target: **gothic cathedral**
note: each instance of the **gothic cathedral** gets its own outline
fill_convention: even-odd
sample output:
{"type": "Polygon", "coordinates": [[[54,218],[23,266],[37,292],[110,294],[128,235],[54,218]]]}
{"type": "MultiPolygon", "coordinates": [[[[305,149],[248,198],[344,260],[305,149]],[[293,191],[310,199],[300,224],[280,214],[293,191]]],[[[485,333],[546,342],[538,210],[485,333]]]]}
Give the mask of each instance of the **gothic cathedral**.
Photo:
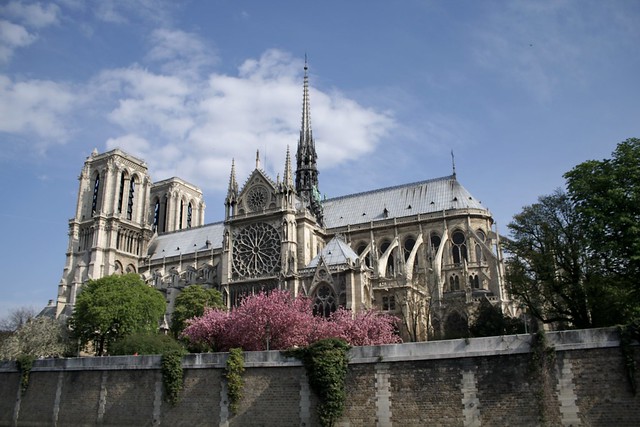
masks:
{"type": "Polygon", "coordinates": [[[492,229],[492,214],[457,181],[455,172],[448,176],[322,200],[320,196],[316,149],[311,127],[308,75],[305,63],[301,129],[296,152],[295,171],[287,148],[282,177],[275,181],[262,170],[258,154],[255,169],[240,189],[232,161],[223,222],[204,224],[205,205],[201,189],[176,177],[152,183],[145,162],[117,149],[101,154],[94,150],[81,171],[76,216],[69,221],[69,241],[66,262],[57,297],[56,316],[69,316],[84,282],[108,275],[134,272],[166,295],[168,306],[165,322],[170,319],[175,299],[185,286],[196,285],[218,289],[230,309],[246,294],[281,288],[313,299],[315,314],[327,316],[340,306],[355,311],[376,308],[397,316],[399,331],[405,340],[422,340],[433,337],[454,336],[470,323],[480,300],[499,306],[508,315],[513,315],[503,284],[503,266],[498,234],[492,229]]]}

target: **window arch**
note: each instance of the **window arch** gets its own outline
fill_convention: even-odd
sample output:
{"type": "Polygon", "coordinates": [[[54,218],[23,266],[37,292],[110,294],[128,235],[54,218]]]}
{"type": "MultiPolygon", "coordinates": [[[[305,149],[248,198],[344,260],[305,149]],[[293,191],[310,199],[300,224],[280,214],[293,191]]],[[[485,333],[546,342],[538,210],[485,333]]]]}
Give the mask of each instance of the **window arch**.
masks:
{"type": "Polygon", "coordinates": [[[460,264],[463,260],[468,261],[466,238],[462,231],[456,230],[452,235],[452,255],[454,264],[460,264]]]}
{"type": "Polygon", "coordinates": [[[178,224],[178,229],[180,229],[180,231],[183,227],[183,223],[184,205],[184,200],[180,200],[180,204],[178,224]]]}
{"type": "MultiPolygon", "coordinates": [[[[363,254],[367,247],[368,246],[367,242],[363,241],[357,245],[356,249],[356,253],[360,256],[363,254]]],[[[369,252],[364,258],[364,262],[367,267],[371,267],[371,253],[369,252]]]]}
{"type": "Polygon", "coordinates": [[[191,228],[192,224],[192,217],[193,211],[192,204],[193,203],[189,202],[187,208],[187,217],[186,224],[187,228],[191,228]]]}
{"type": "Polygon", "coordinates": [[[128,220],[132,220],[133,216],[134,202],[135,191],[136,181],[136,176],[132,176],[130,180],[129,191],[127,210],[127,218],[128,220]]]}
{"type": "Polygon", "coordinates": [[[313,308],[313,314],[324,317],[329,317],[331,313],[335,312],[337,308],[336,301],[336,297],[334,292],[332,288],[327,284],[323,283],[318,287],[314,301],[313,308]]]}
{"type": "Polygon", "coordinates": [[[405,239],[403,247],[404,256],[404,260],[407,261],[415,245],[416,241],[412,236],[410,236],[405,239]]]}
{"type": "Polygon", "coordinates": [[[122,213],[123,203],[124,199],[124,195],[126,180],[126,172],[124,171],[121,174],[119,190],[118,203],[117,213],[122,213]]]}
{"type": "Polygon", "coordinates": [[[456,274],[452,274],[449,279],[450,283],[450,291],[459,291],[460,289],[460,279],[458,275],[456,274]]]}
{"type": "MultiPolygon", "coordinates": [[[[390,253],[387,262],[385,276],[387,277],[391,277],[395,275],[396,259],[397,252],[396,249],[398,248],[394,248],[390,253]]],[[[391,245],[391,241],[389,239],[385,239],[380,246],[380,257],[384,254],[391,245]]]]}
{"type": "Polygon", "coordinates": [[[97,211],[98,207],[98,203],[100,184],[100,175],[98,172],[95,177],[93,190],[92,205],[91,215],[95,215],[97,211]]]}
{"type": "Polygon", "coordinates": [[[473,274],[469,276],[469,283],[471,287],[475,289],[479,289],[480,288],[479,277],[477,274],[473,274]]]}
{"type": "Polygon", "coordinates": [[[159,222],[160,218],[159,219],[160,213],[160,200],[156,198],[155,201],[154,205],[153,218],[153,230],[154,232],[158,231],[159,232],[161,230],[158,230],[159,226],[159,222]]]}
{"type": "Polygon", "coordinates": [[[432,233],[430,237],[431,250],[435,253],[438,249],[440,245],[441,241],[441,237],[437,234],[436,233],[432,233]]]}

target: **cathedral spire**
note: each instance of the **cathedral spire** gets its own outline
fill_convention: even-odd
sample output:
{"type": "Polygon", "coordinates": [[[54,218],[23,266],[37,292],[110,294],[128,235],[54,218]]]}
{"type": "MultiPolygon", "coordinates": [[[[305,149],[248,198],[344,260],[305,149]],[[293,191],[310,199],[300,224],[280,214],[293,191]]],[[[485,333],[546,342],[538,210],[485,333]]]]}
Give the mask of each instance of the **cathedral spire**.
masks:
{"type": "Polygon", "coordinates": [[[300,135],[298,143],[296,159],[295,187],[299,197],[302,198],[305,204],[316,217],[318,222],[322,223],[322,207],[320,201],[318,186],[317,154],[315,148],[315,144],[311,128],[308,73],[308,66],[305,54],[303,90],[302,121],[300,135]]]}
{"type": "Polygon", "coordinates": [[[228,192],[228,196],[233,194],[237,195],[238,190],[238,186],[236,178],[235,167],[235,161],[236,160],[232,159],[231,171],[230,174],[228,192]]]}
{"type": "Polygon", "coordinates": [[[283,184],[287,187],[293,187],[292,171],[291,167],[290,150],[288,145],[287,147],[285,164],[285,168],[283,178],[283,184]]]}
{"type": "Polygon", "coordinates": [[[257,150],[256,153],[256,169],[261,169],[261,165],[260,158],[259,150],[257,150]]]}

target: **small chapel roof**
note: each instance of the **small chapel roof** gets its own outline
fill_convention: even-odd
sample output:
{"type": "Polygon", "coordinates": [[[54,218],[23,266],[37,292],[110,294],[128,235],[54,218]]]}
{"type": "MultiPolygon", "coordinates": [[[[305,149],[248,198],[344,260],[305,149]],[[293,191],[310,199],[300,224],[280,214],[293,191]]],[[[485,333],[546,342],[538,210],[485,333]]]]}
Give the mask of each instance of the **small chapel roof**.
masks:
{"type": "Polygon", "coordinates": [[[457,180],[454,175],[359,193],[325,200],[323,204],[325,224],[327,228],[331,228],[383,220],[388,218],[401,217],[438,212],[454,209],[473,209],[488,210],[469,193],[457,180]]]}
{"type": "Polygon", "coordinates": [[[358,259],[358,255],[339,237],[333,237],[320,252],[317,256],[312,259],[306,268],[316,268],[322,257],[327,265],[327,266],[349,264],[353,264],[358,259]]]}
{"type": "Polygon", "coordinates": [[[204,257],[204,252],[213,249],[221,249],[223,241],[224,222],[218,222],[198,227],[185,229],[156,236],[150,244],[148,252],[152,261],[168,257],[177,256],[181,254],[189,254],[197,252],[202,252],[204,257]]]}

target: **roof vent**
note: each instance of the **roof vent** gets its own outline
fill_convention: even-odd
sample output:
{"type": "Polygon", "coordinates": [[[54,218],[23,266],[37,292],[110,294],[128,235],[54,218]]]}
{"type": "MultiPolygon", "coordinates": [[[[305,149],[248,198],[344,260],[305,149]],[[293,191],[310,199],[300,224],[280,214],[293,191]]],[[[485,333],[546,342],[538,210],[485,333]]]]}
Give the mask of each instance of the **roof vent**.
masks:
{"type": "Polygon", "coordinates": [[[453,201],[458,201],[457,197],[454,197],[453,201]]]}
{"type": "Polygon", "coordinates": [[[409,204],[407,208],[408,209],[412,209],[412,206],[409,204]]]}

